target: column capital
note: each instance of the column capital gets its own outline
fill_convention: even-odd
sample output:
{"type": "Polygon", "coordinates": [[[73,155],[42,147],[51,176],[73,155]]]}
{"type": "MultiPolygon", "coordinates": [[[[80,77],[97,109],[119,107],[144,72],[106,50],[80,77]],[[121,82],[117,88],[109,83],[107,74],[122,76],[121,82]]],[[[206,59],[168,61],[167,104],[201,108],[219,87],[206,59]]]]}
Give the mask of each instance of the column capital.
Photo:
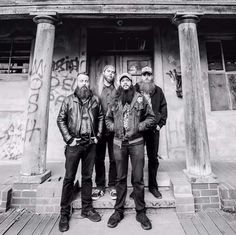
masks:
{"type": "Polygon", "coordinates": [[[178,26],[179,24],[184,23],[193,23],[197,24],[200,20],[200,18],[203,14],[196,13],[196,14],[191,13],[191,14],[180,13],[176,13],[174,17],[172,18],[172,22],[178,26]]]}
{"type": "Polygon", "coordinates": [[[34,17],[33,20],[36,24],[43,23],[48,23],[54,25],[59,21],[57,18],[58,17],[47,15],[38,15],[34,17]]]}

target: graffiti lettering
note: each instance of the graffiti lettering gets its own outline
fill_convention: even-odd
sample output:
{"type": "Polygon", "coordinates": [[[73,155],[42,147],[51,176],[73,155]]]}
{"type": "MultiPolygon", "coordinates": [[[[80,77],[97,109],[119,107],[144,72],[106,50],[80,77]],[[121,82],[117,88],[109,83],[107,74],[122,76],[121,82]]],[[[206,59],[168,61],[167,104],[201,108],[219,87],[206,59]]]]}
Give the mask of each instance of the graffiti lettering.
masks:
{"type": "MultiPolygon", "coordinates": [[[[54,62],[53,63],[52,79],[51,83],[50,100],[50,102],[55,105],[53,107],[51,104],[50,109],[56,110],[54,108],[59,105],[63,101],[66,96],[73,92],[75,84],[76,79],[75,79],[79,70],[79,63],[78,56],[72,59],[68,57],[70,56],[66,56],[54,62]]],[[[56,109],[59,108],[58,106],[56,109]]]]}
{"type": "Polygon", "coordinates": [[[25,134],[25,140],[27,140],[27,135],[30,134],[28,140],[30,143],[33,137],[33,134],[37,131],[41,132],[39,131],[41,131],[40,128],[36,128],[36,125],[37,121],[35,119],[31,120],[27,119],[26,129],[25,134]],[[31,128],[30,126],[31,124],[31,128]]]}
{"type": "Polygon", "coordinates": [[[20,117],[14,116],[14,118],[12,117],[8,117],[9,120],[14,119],[8,124],[4,123],[0,129],[0,149],[1,147],[0,155],[0,159],[7,159],[14,160],[18,159],[22,157],[23,151],[23,143],[24,129],[21,120],[16,120],[20,117]],[[4,128],[7,127],[6,129],[4,128]]]}
{"type": "Polygon", "coordinates": [[[73,72],[71,71],[76,70],[78,73],[79,67],[79,61],[77,56],[75,59],[69,59],[69,56],[67,56],[65,57],[60,59],[56,61],[53,61],[53,71],[59,71],[57,72],[66,71],[73,72]]]}
{"type": "Polygon", "coordinates": [[[33,113],[37,111],[38,110],[38,106],[37,101],[38,103],[39,94],[37,93],[38,94],[33,94],[29,97],[28,104],[29,102],[28,109],[28,113],[33,113]]]}

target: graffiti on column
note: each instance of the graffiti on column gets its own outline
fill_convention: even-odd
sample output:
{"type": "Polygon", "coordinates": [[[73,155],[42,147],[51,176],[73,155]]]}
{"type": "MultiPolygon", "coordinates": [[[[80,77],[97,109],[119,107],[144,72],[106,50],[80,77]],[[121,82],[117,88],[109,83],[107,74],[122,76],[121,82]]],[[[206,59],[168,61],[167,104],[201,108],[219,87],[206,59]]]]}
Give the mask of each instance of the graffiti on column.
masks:
{"type": "Polygon", "coordinates": [[[60,107],[61,103],[67,95],[71,93],[74,89],[75,83],[75,79],[79,70],[79,61],[78,57],[72,58],[68,57],[70,56],[66,56],[54,61],[53,60],[52,75],[51,82],[50,103],[50,107],[51,111],[55,110],[55,106],[56,108],[60,107]]]}
{"type": "Polygon", "coordinates": [[[42,80],[45,68],[44,63],[42,59],[38,61],[35,58],[32,68],[31,76],[30,89],[30,95],[28,101],[28,115],[26,123],[25,137],[25,141],[31,142],[35,132],[39,132],[41,131],[39,127],[37,127],[37,123],[36,114],[38,110],[38,104],[40,93],[40,91],[43,85],[43,80],[42,80]]]}

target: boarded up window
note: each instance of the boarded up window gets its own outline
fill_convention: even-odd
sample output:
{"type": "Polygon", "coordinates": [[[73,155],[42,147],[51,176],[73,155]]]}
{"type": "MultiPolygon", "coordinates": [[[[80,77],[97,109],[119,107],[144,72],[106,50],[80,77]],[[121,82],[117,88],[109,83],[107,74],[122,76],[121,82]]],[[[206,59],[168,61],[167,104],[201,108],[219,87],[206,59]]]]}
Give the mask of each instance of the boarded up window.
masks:
{"type": "Polygon", "coordinates": [[[226,83],[225,74],[209,74],[209,82],[210,92],[211,106],[211,110],[214,111],[222,110],[226,110],[230,109],[228,94],[226,83]]]}

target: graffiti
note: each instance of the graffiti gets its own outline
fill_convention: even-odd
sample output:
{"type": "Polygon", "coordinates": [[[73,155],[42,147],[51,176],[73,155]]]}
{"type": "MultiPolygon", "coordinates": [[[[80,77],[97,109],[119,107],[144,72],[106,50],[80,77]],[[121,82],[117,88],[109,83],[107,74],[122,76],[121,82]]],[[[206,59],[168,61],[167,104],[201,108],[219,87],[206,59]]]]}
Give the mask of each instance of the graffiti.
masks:
{"type": "Polygon", "coordinates": [[[56,107],[58,108],[66,96],[72,93],[74,89],[75,85],[75,79],[79,70],[79,62],[78,57],[73,58],[75,59],[70,59],[69,56],[65,56],[65,57],[53,62],[53,68],[51,82],[50,101],[54,106],[55,107],[50,106],[51,111],[56,107]]]}
{"type": "Polygon", "coordinates": [[[53,63],[52,70],[55,71],[61,72],[64,71],[69,71],[70,73],[75,70],[76,71],[78,72],[79,70],[79,62],[78,57],[75,57],[75,59],[70,59],[69,56],[65,56],[67,57],[64,57],[56,61],[53,61],[53,63]]]}
{"type": "Polygon", "coordinates": [[[0,149],[1,147],[0,155],[0,159],[16,160],[22,157],[23,153],[24,130],[23,126],[22,121],[15,117],[13,121],[6,123],[4,123],[0,129],[0,149]]]}
{"type": "Polygon", "coordinates": [[[35,119],[31,120],[27,119],[26,129],[25,134],[25,140],[27,140],[28,133],[29,135],[30,133],[28,140],[30,143],[32,139],[33,138],[33,134],[37,131],[41,132],[40,131],[40,128],[36,128],[36,125],[37,121],[35,119]]]}
{"type": "Polygon", "coordinates": [[[176,84],[176,91],[177,97],[182,98],[183,98],[182,85],[182,80],[181,73],[176,71],[176,70],[175,68],[172,72],[171,70],[167,73],[166,73],[176,84]]]}

